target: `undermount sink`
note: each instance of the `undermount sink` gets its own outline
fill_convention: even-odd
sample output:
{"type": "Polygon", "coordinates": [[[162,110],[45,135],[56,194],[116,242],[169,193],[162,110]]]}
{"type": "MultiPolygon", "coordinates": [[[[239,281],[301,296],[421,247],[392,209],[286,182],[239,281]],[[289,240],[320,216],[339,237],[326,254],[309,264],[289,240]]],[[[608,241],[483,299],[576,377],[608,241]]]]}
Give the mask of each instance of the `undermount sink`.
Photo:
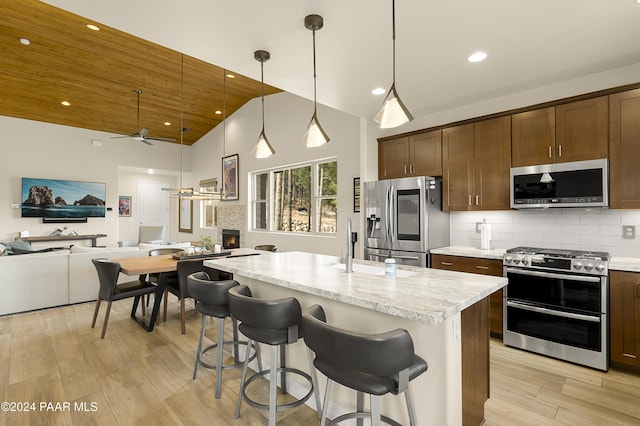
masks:
{"type": "MultiPolygon", "coordinates": [[[[364,273],[373,275],[377,275],[384,276],[385,272],[383,266],[366,265],[363,264],[353,263],[353,272],[364,273]]],[[[409,271],[404,270],[396,268],[396,278],[403,278],[412,276],[417,274],[417,272],[409,271]]],[[[345,264],[334,264],[333,267],[345,271],[345,264]]]]}

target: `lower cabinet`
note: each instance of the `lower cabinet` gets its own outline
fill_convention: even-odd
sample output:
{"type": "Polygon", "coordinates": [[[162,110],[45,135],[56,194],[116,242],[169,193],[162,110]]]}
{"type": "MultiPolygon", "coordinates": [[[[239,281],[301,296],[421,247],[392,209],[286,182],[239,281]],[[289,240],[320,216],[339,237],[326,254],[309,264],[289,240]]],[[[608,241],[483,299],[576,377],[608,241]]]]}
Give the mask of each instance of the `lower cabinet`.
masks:
{"type": "MultiPolygon", "coordinates": [[[[502,264],[502,260],[469,257],[432,254],[432,268],[480,274],[484,275],[503,276],[502,264]]],[[[489,297],[489,319],[491,336],[501,338],[503,334],[503,290],[499,290],[489,297]]]]}
{"type": "Polygon", "coordinates": [[[640,372],[640,273],[611,271],[609,275],[610,279],[610,358],[612,366],[627,367],[640,372]]]}

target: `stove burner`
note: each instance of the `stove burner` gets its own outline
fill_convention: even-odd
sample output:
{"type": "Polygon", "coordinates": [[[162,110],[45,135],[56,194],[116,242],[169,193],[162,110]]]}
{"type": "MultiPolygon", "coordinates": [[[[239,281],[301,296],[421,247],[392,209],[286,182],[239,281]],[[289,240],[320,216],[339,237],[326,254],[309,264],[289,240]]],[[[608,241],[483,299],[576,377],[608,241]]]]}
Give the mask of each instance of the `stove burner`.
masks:
{"type": "Polygon", "coordinates": [[[558,258],[578,259],[602,261],[608,261],[611,255],[607,252],[598,252],[577,250],[559,249],[550,249],[530,247],[516,247],[511,249],[506,250],[506,253],[532,256],[536,255],[540,255],[558,258]]]}

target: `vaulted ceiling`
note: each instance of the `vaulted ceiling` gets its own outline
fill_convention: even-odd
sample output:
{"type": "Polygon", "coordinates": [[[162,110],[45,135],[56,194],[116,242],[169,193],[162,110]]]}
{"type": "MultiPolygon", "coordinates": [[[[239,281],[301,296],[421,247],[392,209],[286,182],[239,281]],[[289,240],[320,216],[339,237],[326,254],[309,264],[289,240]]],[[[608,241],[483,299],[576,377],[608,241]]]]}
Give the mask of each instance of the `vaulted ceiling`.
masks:
{"type": "MultiPolygon", "coordinates": [[[[230,115],[248,101],[262,94],[260,82],[159,45],[35,0],[0,0],[0,115],[10,116],[126,135],[136,133],[143,128],[148,129],[150,137],[171,138],[180,143],[180,129],[184,127],[183,144],[191,145],[222,121],[224,113],[230,115]],[[140,90],[139,124],[136,90],[140,90]],[[97,24],[100,31],[90,30],[86,24],[97,24]],[[28,39],[31,44],[25,45],[20,42],[21,38],[28,39]],[[70,106],[62,106],[61,101],[68,101],[70,106]],[[232,74],[236,78],[227,78],[224,74],[232,74]],[[224,100],[226,79],[226,109],[224,100]]],[[[280,90],[266,85],[264,93],[269,94],[280,90]]]]}

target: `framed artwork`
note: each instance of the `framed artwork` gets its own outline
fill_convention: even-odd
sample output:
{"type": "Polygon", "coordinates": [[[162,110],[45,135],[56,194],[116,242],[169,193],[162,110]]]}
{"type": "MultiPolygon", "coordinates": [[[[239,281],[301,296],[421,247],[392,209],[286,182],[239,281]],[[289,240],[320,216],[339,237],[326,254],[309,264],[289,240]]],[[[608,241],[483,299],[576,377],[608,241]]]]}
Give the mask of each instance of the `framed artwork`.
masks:
{"type": "Polygon", "coordinates": [[[118,213],[119,217],[131,217],[131,209],[132,197],[130,196],[119,196],[118,207],[118,213]]]}
{"type": "Polygon", "coordinates": [[[357,177],[353,179],[353,211],[356,212],[360,212],[360,179],[361,178],[357,177]]]}
{"type": "Polygon", "coordinates": [[[188,233],[193,233],[192,219],[193,221],[193,200],[189,198],[182,198],[182,197],[178,199],[179,203],[179,232],[188,233]]]}
{"type": "Polygon", "coordinates": [[[238,154],[223,157],[222,162],[222,170],[223,180],[222,187],[224,195],[223,200],[239,200],[238,187],[238,171],[239,163],[238,154]]]}

